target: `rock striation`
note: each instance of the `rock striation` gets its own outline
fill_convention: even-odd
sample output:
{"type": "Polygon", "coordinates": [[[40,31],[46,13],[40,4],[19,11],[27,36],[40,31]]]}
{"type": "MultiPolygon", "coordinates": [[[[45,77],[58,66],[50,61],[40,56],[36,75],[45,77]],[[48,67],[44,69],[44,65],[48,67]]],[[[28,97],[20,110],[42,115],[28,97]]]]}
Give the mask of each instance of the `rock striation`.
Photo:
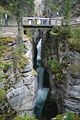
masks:
{"type": "MultiPolygon", "coordinates": [[[[65,32],[59,36],[56,37],[55,33],[53,36],[49,33],[52,31],[48,31],[46,35],[46,38],[44,38],[42,50],[42,58],[44,66],[48,72],[49,74],[50,89],[49,96],[51,96],[47,99],[50,99],[50,103],[51,101],[55,101],[57,105],[58,111],[58,113],[62,113],[66,111],[72,111],[76,113],[79,113],[80,111],[80,52],[73,48],[71,48],[69,43],[66,38],[65,36],[66,36],[65,32]],[[59,63],[60,66],[61,64],[61,69],[56,74],[55,71],[52,71],[49,65],[49,60],[55,60],[53,59],[57,59],[59,63]]],[[[53,68],[55,64],[54,63],[53,68]]],[[[59,29],[61,29],[60,27],[59,29]]],[[[47,104],[49,104],[48,102],[47,104]]]]}
{"type": "Polygon", "coordinates": [[[8,69],[6,70],[8,71],[4,71],[4,73],[6,76],[5,80],[3,81],[5,82],[1,82],[0,85],[2,88],[2,85],[4,89],[4,86],[7,91],[6,93],[7,99],[7,100],[10,105],[17,113],[21,115],[25,114],[32,115],[33,113],[36,99],[37,87],[37,76],[36,72],[33,68],[33,55],[32,53],[33,49],[32,44],[29,38],[26,38],[24,35],[23,37],[23,43],[25,47],[24,56],[27,60],[25,63],[24,67],[18,68],[16,65],[16,74],[15,76],[15,71],[14,64],[15,64],[13,60],[15,59],[13,55],[13,48],[17,47],[16,46],[16,42],[15,41],[11,42],[8,42],[7,45],[9,49],[10,47],[10,50],[5,52],[4,56],[3,54],[3,58],[5,62],[5,63],[9,63],[10,65],[8,69]]]}

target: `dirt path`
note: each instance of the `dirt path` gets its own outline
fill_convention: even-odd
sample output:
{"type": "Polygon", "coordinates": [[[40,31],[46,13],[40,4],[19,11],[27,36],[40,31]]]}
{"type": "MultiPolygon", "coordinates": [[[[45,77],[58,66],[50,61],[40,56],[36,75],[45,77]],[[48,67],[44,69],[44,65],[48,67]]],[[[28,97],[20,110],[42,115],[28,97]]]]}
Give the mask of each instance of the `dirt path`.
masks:
{"type": "Polygon", "coordinates": [[[17,27],[0,27],[0,37],[6,37],[7,36],[16,37],[18,32],[17,27]]]}

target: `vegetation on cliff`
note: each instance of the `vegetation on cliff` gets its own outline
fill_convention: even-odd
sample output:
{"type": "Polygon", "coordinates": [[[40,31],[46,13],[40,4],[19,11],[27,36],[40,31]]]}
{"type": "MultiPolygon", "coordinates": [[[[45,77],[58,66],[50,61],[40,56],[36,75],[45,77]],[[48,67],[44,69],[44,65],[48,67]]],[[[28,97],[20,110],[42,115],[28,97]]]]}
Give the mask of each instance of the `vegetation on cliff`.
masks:
{"type": "Polygon", "coordinates": [[[60,114],[58,115],[54,118],[51,120],[80,120],[80,118],[76,113],[70,112],[68,112],[64,114],[60,114]]]}
{"type": "Polygon", "coordinates": [[[80,27],[75,27],[71,28],[71,36],[69,40],[68,38],[68,42],[70,46],[70,48],[71,48],[77,51],[80,51],[80,27]]]}

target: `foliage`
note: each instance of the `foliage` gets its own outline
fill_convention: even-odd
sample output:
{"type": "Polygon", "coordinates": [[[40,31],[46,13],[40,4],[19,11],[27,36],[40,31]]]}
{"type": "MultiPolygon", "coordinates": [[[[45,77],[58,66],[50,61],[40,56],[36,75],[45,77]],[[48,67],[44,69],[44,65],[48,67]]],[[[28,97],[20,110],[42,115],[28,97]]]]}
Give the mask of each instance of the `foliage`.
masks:
{"type": "Polygon", "coordinates": [[[2,88],[0,88],[0,103],[4,101],[3,100],[5,99],[5,90],[2,88]]]}
{"type": "Polygon", "coordinates": [[[10,12],[11,10],[11,14],[12,13],[16,16],[18,17],[20,14],[24,14],[25,11],[28,15],[32,13],[33,13],[34,9],[34,0],[21,0],[23,1],[19,0],[10,0],[4,1],[6,0],[0,0],[0,3],[4,8],[9,10],[10,12]],[[32,12],[29,11],[33,10],[32,11],[32,12]],[[27,13],[27,11],[28,11],[28,12],[27,13]]]}
{"type": "Polygon", "coordinates": [[[52,72],[57,73],[61,71],[61,66],[58,60],[54,59],[53,60],[49,59],[48,64],[52,72]]]}
{"type": "Polygon", "coordinates": [[[0,40],[0,45],[3,44],[5,45],[14,41],[14,38],[10,37],[1,37],[0,40]]]}
{"type": "Polygon", "coordinates": [[[16,120],[38,120],[36,118],[27,116],[28,115],[23,115],[25,116],[17,116],[13,119],[16,120]]]}
{"type": "Polygon", "coordinates": [[[25,56],[21,55],[19,56],[18,57],[18,62],[17,60],[18,64],[17,64],[19,69],[22,68],[24,68],[27,64],[28,66],[28,60],[25,56]]]}
{"type": "Polygon", "coordinates": [[[52,14],[53,16],[53,13],[59,12],[60,8],[60,4],[59,6],[58,1],[52,0],[43,0],[42,4],[44,4],[44,8],[43,13],[46,17],[46,14],[49,18],[52,14]]]}
{"type": "Polygon", "coordinates": [[[25,67],[25,65],[28,65],[28,58],[24,55],[24,48],[23,48],[23,45],[18,47],[18,48],[16,48],[13,50],[13,55],[15,60],[16,60],[16,66],[13,67],[20,69],[20,68],[24,68],[25,67]],[[22,49],[22,50],[19,49],[22,49]],[[23,51],[22,50],[23,50],[23,51]]]}
{"type": "Polygon", "coordinates": [[[69,40],[68,38],[68,42],[70,45],[70,47],[78,51],[80,51],[80,27],[74,27],[76,28],[71,28],[71,36],[69,40]]]}
{"type": "Polygon", "coordinates": [[[14,40],[14,38],[10,37],[1,37],[0,40],[0,56],[1,56],[6,53],[6,52],[11,51],[12,48],[9,46],[8,47],[8,43],[12,43],[14,40]]]}
{"type": "Polygon", "coordinates": [[[32,33],[32,30],[27,28],[25,28],[24,30],[25,32],[25,36],[26,34],[27,38],[28,36],[31,41],[34,33],[32,33]]]}
{"type": "Polygon", "coordinates": [[[52,120],[80,120],[80,117],[75,113],[71,112],[67,112],[67,113],[57,115],[55,119],[52,120]]]}
{"type": "Polygon", "coordinates": [[[10,63],[8,63],[3,61],[1,62],[0,63],[0,68],[5,72],[10,68],[12,64],[10,63]]]}
{"type": "MultiPolygon", "coordinates": [[[[56,116],[55,120],[62,120],[63,116],[63,115],[60,114],[56,116]]],[[[53,120],[54,120],[54,119],[53,118],[53,120]]]]}
{"type": "Polygon", "coordinates": [[[71,31],[69,26],[65,27],[57,27],[51,30],[50,33],[53,37],[56,37],[57,41],[59,39],[60,40],[65,39],[65,40],[69,38],[70,38],[71,34],[71,31]]]}
{"type": "Polygon", "coordinates": [[[7,119],[13,120],[11,119],[15,116],[13,115],[16,115],[16,113],[11,107],[8,103],[7,101],[6,94],[6,90],[2,88],[0,88],[0,120],[9,120],[7,119]]]}
{"type": "Polygon", "coordinates": [[[74,120],[74,113],[68,112],[66,115],[66,116],[65,120],[74,120]]]}
{"type": "Polygon", "coordinates": [[[80,40],[80,27],[75,27],[71,28],[71,36],[75,38],[73,39],[77,39],[80,40]]]}
{"type": "Polygon", "coordinates": [[[66,25],[69,25],[70,20],[71,16],[71,12],[72,4],[72,0],[64,0],[64,18],[66,25]]]}
{"type": "Polygon", "coordinates": [[[3,78],[4,74],[2,70],[1,69],[0,67],[0,82],[3,82],[3,78]]]}
{"type": "Polygon", "coordinates": [[[76,76],[80,74],[80,65],[78,64],[72,64],[71,67],[70,67],[73,75],[76,76]]]}
{"type": "Polygon", "coordinates": [[[8,47],[8,43],[10,43],[14,41],[14,38],[10,37],[4,37],[0,38],[0,82],[3,82],[5,80],[6,76],[5,77],[4,72],[5,74],[12,65],[11,62],[8,62],[4,61],[4,57],[8,51],[9,52],[10,52],[12,48],[9,46],[8,47]]]}

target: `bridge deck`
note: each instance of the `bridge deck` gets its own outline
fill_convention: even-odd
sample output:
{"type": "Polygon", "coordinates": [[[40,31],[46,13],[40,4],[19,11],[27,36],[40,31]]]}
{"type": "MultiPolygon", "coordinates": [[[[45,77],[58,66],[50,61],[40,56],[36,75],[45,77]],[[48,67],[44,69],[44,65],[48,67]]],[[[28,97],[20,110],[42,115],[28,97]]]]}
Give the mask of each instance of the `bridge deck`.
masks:
{"type": "MultiPolygon", "coordinates": [[[[63,17],[52,18],[48,18],[34,17],[23,17],[22,20],[23,27],[26,28],[26,27],[29,28],[51,28],[55,26],[61,26],[63,23],[65,25],[63,17]]],[[[17,25],[17,21],[12,21],[8,20],[7,22],[7,26],[5,26],[6,24],[4,20],[2,21],[4,22],[0,23],[0,27],[19,27],[17,25]]],[[[70,23],[70,25],[75,26],[76,26],[80,25],[80,17],[75,17],[77,18],[73,18],[70,23]]]]}
{"type": "Polygon", "coordinates": [[[55,26],[51,25],[23,25],[24,28],[53,28],[55,26]]]}

